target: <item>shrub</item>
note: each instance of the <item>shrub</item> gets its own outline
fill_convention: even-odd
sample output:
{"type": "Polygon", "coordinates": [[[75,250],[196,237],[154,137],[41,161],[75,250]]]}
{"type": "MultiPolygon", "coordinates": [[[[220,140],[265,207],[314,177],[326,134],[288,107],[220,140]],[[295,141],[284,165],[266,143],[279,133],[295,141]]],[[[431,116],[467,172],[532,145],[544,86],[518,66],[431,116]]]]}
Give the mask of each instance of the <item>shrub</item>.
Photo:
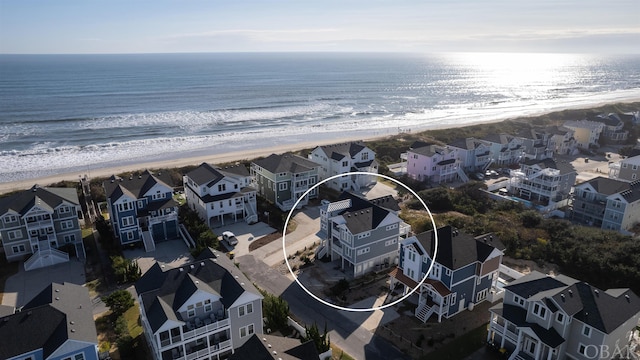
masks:
{"type": "MultiPolygon", "coordinates": [[[[115,316],[120,316],[135,304],[133,296],[126,290],[117,290],[107,296],[102,298],[102,300],[110,309],[115,316]]],[[[125,323],[125,329],[126,327],[126,321],[125,323]]]]}

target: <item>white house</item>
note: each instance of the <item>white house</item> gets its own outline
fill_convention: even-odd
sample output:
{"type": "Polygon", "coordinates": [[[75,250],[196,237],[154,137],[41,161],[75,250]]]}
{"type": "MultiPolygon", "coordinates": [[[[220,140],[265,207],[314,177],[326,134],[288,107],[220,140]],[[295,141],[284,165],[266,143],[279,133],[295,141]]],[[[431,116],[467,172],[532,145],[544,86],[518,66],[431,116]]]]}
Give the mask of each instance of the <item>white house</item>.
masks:
{"type": "MultiPolygon", "coordinates": [[[[351,142],[347,143],[336,144],[316,147],[308,156],[308,159],[319,165],[318,174],[320,180],[324,180],[332,176],[350,172],[361,172],[378,173],[378,163],[375,159],[375,152],[366,146],[361,142],[351,142]]],[[[356,176],[348,176],[333,179],[325,184],[330,188],[340,191],[353,190],[358,191],[362,187],[368,186],[373,184],[377,181],[377,177],[373,175],[360,175],[356,176]]]]}
{"type": "Polygon", "coordinates": [[[187,203],[190,208],[198,212],[199,216],[203,219],[212,227],[216,227],[241,220],[250,223],[257,222],[256,190],[250,186],[252,179],[249,172],[245,166],[239,165],[220,168],[203,162],[200,166],[183,176],[184,189],[187,203]]]}

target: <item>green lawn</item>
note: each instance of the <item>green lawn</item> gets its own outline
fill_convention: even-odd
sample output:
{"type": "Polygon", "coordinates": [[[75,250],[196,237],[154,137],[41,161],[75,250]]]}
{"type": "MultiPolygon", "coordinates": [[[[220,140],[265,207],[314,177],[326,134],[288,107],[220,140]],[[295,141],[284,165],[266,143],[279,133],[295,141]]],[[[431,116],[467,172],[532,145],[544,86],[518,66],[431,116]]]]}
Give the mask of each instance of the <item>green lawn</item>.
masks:
{"type": "Polygon", "coordinates": [[[422,360],[435,359],[440,359],[457,360],[466,358],[485,344],[487,333],[487,323],[465,334],[456,338],[451,342],[440,348],[421,357],[422,360]]]}
{"type": "Polygon", "coordinates": [[[139,316],[140,316],[137,303],[127,310],[123,315],[126,319],[128,331],[130,336],[135,339],[137,337],[142,334],[143,330],[141,325],[139,323],[139,316]]]}

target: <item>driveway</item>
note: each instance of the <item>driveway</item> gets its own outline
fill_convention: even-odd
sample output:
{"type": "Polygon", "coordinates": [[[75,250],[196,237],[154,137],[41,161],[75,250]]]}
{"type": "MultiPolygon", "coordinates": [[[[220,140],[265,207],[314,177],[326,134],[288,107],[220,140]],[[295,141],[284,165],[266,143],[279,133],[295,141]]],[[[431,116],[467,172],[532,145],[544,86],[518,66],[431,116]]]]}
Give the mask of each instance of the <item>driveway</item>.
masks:
{"type": "Polygon", "coordinates": [[[250,225],[244,222],[237,222],[237,223],[214,229],[215,234],[221,235],[225,231],[229,231],[233,232],[238,240],[238,244],[233,247],[228,245],[225,241],[222,241],[222,237],[219,235],[219,239],[223,247],[227,249],[227,251],[233,251],[235,256],[241,256],[249,253],[249,246],[251,242],[256,240],[277,230],[262,222],[260,222],[250,225]]]}
{"type": "Polygon", "coordinates": [[[25,271],[22,261],[20,264],[18,273],[7,279],[3,297],[2,304],[17,307],[23,306],[52,282],[62,283],[67,282],[80,285],[84,285],[86,281],[85,276],[84,264],[76,260],[70,260],[70,261],[52,266],[42,268],[29,271],[25,271]]]}
{"type": "Polygon", "coordinates": [[[397,198],[398,194],[397,190],[394,187],[382,182],[378,181],[373,187],[364,194],[367,199],[373,199],[389,195],[391,195],[395,198],[397,198]]]}
{"type": "Polygon", "coordinates": [[[136,260],[143,274],[157,262],[158,262],[172,268],[178,267],[194,260],[193,259],[185,243],[181,240],[171,240],[169,241],[161,242],[156,244],[156,250],[149,252],[145,252],[144,249],[124,250],[123,253],[125,258],[133,260],[136,260]]]}

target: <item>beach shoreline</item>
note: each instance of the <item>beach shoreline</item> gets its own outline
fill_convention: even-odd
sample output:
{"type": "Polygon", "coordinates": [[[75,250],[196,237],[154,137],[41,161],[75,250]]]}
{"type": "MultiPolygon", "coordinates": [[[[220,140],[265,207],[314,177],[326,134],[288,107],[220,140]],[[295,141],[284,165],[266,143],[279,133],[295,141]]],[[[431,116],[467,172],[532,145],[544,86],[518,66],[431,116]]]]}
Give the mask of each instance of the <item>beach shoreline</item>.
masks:
{"type": "Polygon", "coordinates": [[[473,123],[447,124],[432,124],[420,127],[400,128],[386,131],[369,132],[363,131],[362,136],[355,135],[347,136],[338,136],[325,140],[306,140],[272,146],[250,148],[245,150],[218,151],[205,155],[190,155],[182,157],[168,157],[157,160],[150,160],[142,159],[128,163],[116,165],[106,164],[102,167],[80,171],[64,171],[53,175],[34,178],[30,178],[0,183],[0,194],[20,190],[28,189],[36,184],[43,186],[63,181],[77,181],[85,175],[91,178],[106,177],[116,174],[147,169],[158,169],[175,168],[193,165],[198,165],[204,162],[215,164],[249,160],[270,155],[272,153],[292,152],[329,144],[361,140],[366,142],[390,137],[402,132],[419,133],[424,131],[463,128],[470,126],[481,125],[513,120],[519,120],[565,110],[595,109],[603,106],[627,103],[640,102],[640,96],[631,98],[618,99],[614,102],[606,101],[595,102],[586,106],[584,104],[559,106],[541,110],[535,113],[529,113],[514,117],[504,117],[473,123]]]}

